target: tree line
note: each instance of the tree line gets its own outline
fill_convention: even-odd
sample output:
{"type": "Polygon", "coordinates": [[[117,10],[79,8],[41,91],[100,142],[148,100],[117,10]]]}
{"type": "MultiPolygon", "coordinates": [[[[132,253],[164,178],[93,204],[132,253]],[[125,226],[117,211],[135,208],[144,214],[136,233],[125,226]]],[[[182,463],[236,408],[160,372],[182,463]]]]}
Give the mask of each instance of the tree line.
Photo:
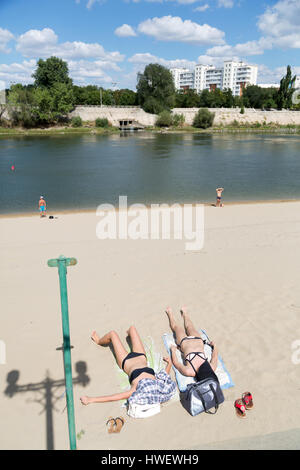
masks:
{"type": "MultiPolygon", "coordinates": [[[[38,60],[36,69],[33,75],[34,83],[30,85],[14,84],[6,91],[7,99],[6,107],[13,125],[21,125],[25,127],[45,126],[68,122],[68,114],[78,105],[140,106],[147,112],[160,115],[163,111],[169,111],[174,108],[225,108],[240,107],[242,113],[245,108],[267,109],[300,108],[293,105],[292,100],[293,87],[296,77],[292,76],[291,66],[287,66],[287,73],[281,80],[279,89],[273,88],[262,88],[258,86],[248,86],[243,91],[243,96],[233,96],[232,91],[216,89],[211,91],[205,90],[198,94],[194,89],[176,90],[171,72],[167,68],[157,64],[150,64],[146,66],[143,73],[138,73],[136,92],[129,89],[112,90],[94,85],[81,86],[75,85],[70,77],[67,62],[54,56],[44,60],[38,60]]],[[[4,110],[3,104],[0,113],[0,121],[4,110]]]]}

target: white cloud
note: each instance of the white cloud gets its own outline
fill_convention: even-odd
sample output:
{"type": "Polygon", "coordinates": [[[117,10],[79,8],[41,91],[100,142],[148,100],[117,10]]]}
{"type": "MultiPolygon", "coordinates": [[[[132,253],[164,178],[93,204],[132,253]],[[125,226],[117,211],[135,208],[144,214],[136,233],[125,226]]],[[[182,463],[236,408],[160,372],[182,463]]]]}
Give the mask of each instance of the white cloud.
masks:
{"type": "Polygon", "coordinates": [[[205,24],[201,25],[190,20],[183,20],[179,17],[174,17],[169,15],[159,18],[155,17],[155,18],[145,20],[138,25],[138,30],[139,32],[153,37],[158,40],[165,41],[177,41],[187,43],[202,45],[217,44],[217,45],[224,44],[224,32],[218,29],[205,24]]]}
{"type": "Polygon", "coordinates": [[[44,28],[43,30],[30,30],[20,36],[17,40],[17,44],[16,48],[24,57],[45,58],[54,55],[64,59],[86,59],[91,58],[107,60],[114,62],[119,62],[124,60],[124,56],[118,52],[108,52],[98,43],[87,43],[79,41],[60,43],[58,41],[58,37],[52,29],[48,28],[44,28]]]}
{"type": "Polygon", "coordinates": [[[14,35],[8,30],[0,27],[0,52],[4,53],[8,53],[11,51],[8,47],[7,49],[7,44],[12,40],[14,39],[14,35]]]}
{"type": "Polygon", "coordinates": [[[232,8],[234,5],[234,0],[218,0],[218,6],[221,7],[228,8],[232,8]]]}
{"type": "Polygon", "coordinates": [[[137,53],[128,59],[128,62],[132,63],[139,66],[143,65],[144,66],[151,63],[156,63],[162,65],[166,67],[181,67],[193,69],[197,63],[195,61],[191,61],[184,59],[166,59],[160,58],[150,53],[137,53]]]}
{"type": "Polygon", "coordinates": [[[35,69],[36,65],[36,61],[32,60],[26,61],[26,60],[21,63],[4,64],[0,64],[0,80],[4,80],[9,88],[12,83],[20,83],[27,84],[33,82],[32,75],[35,69]]]}
{"type": "Polygon", "coordinates": [[[196,12],[203,12],[210,8],[209,4],[204,4],[204,5],[196,7],[193,11],[196,12]]]}
{"type": "Polygon", "coordinates": [[[277,47],[285,49],[290,48],[300,48],[300,4],[299,0],[281,0],[271,7],[267,7],[266,11],[259,17],[258,26],[261,32],[268,37],[270,42],[277,47]]]}
{"type": "Polygon", "coordinates": [[[122,37],[132,37],[136,36],[136,34],[134,30],[131,26],[127,24],[123,24],[123,25],[117,28],[116,27],[115,33],[117,36],[122,37]]]}

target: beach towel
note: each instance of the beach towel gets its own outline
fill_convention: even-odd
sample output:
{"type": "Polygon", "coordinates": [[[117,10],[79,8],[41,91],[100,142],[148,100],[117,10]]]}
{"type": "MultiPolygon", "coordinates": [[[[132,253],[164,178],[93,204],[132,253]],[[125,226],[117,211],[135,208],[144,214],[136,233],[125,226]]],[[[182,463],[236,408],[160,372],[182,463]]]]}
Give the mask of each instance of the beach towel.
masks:
{"type": "MultiPolygon", "coordinates": [[[[221,389],[226,389],[234,386],[232,379],[222,359],[219,354],[218,359],[217,368],[215,371],[220,383],[221,389]]],[[[189,383],[195,382],[195,377],[187,377],[183,375],[173,366],[175,373],[177,384],[180,392],[185,392],[189,383]]],[[[163,340],[166,348],[169,354],[171,345],[176,345],[174,338],[173,333],[165,333],[163,336],[163,340]]],[[[204,349],[205,354],[210,362],[212,350],[209,345],[205,344],[204,349]]],[[[203,340],[210,341],[207,335],[204,330],[199,329],[199,335],[203,340]]],[[[176,352],[179,362],[183,363],[182,356],[179,350],[176,352]]]]}

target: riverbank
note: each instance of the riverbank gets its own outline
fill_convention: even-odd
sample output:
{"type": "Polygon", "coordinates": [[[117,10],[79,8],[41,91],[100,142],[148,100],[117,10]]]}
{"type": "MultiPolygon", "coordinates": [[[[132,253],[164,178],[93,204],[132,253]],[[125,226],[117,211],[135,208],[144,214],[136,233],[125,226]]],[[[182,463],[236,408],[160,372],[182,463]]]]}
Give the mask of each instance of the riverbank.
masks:
{"type": "MultiPolygon", "coordinates": [[[[0,440],[0,447],[4,449],[68,449],[66,406],[63,383],[63,368],[60,348],[62,341],[60,306],[57,269],[47,268],[47,260],[62,254],[77,258],[78,264],[68,269],[69,304],[73,369],[73,376],[79,378],[74,385],[75,410],[79,449],[184,449],[223,448],[227,441],[232,448],[246,448],[251,440],[251,448],[277,448],[279,440],[270,442],[269,435],[275,433],[289,434],[300,428],[300,410],[296,406],[300,386],[299,365],[295,359],[295,343],[300,337],[299,317],[300,297],[298,286],[299,273],[300,201],[291,203],[233,204],[223,208],[205,207],[205,237],[203,250],[190,252],[184,250],[184,240],[98,240],[95,233],[98,220],[95,213],[61,214],[53,220],[30,217],[0,217],[0,240],[2,303],[3,317],[0,338],[6,345],[6,365],[0,365],[0,378],[2,385],[1,415],[5,428],[0,440]],[[235,384],[233,388],[224,391],[225,399],[216,416],[203,415],[191,418],[176,400],[164,406],[160,414],[144,420],[130,419],[118,402],[83,407],[78,399],[83,395],[106,395],[117,392],[124,384],[109,348],[99,348],[89,339],[93,328],[101,334],[115,328],[125,343],[126,331],[131,323],[136,326],[144,340],[153,339],[155,353],[165,355],[162,334],[170,329],[163,309],[170,304],[180,322],[179,308],[186,303],[197,326],[202,326],[216,343],[235,384]],[[236,416],[232,402],[247,390],[252,391],[255,406],[243,421],[236,416]],[[108,434],[105,424],[109,416],[124,416],[125,425],[120,434],[108,434]],[[44,400],[52,380],[58,385],[50,390],[50,401],[44,400]],[[286,402],[282,412],[282,396],[286,402]]],[[[289,448],[299,449],[299,442],[292,440],[289,448]]]]}
{"type": "MultiPolygon", "coordinates": [[[[295,204],[300,203],[300,199],[285,199],[279,198],[277,199],[264,200],[234,201],[227,201],[223,203],[223,207],[232,206],[264,205],[272,204],[295,204]]],[[[73,208],[62,210],[53,208],[47,211],[47,218],[49,218],[49,215],[55,218],[62,216],[70,215],[83,214],[96,214],[97,207],[93,207],[95,208],[83,209],[78,210],[73,208]]],[[[8,213],[0,213],[0,219],[7,218],[9,219],[14,218],[35,218],[39,215],[38,211],[29,211],[31,212],[8,213]]],[[[196,201],[187,203],[194,206],[197,205],[202,205],[205,207],[214,207],[216,203],[212,202],[211,203],[207,202],[196,201]]],[[[151,209],[151,204],[143,204],[147,209],[151,209]]],[[[114,210],[118,213],[120,209],[117,205],[114,210]]],[[[130,208],[130,205],[127,206],[130,208]]]]}
{"type": "MultiPolygon", "coordinates": [[[[164,128],[154,127],[147,127],[142,131],[135,131],[138,132],[172,133],[181,133],[210,134],[229,133],[238,134],[242,133],[285,134],[300,134],[300,126],[291,124],[279,126],[273,125],[250,124],[248,125],[236,125],[218,126],[205,129],[200,129],[189,126],[164,128]]],[[[72,127],[59,127],[55,126],[44,129],[36,128],[32,129],[14,128],[0,128],[0,137],[13,136],[24,136],[71,135],[89,134],[94,135],[104,135],[117,134],[125,131],[121,131],[115,127],[104,128],[88,127],[70,128],[72,127]]]]}

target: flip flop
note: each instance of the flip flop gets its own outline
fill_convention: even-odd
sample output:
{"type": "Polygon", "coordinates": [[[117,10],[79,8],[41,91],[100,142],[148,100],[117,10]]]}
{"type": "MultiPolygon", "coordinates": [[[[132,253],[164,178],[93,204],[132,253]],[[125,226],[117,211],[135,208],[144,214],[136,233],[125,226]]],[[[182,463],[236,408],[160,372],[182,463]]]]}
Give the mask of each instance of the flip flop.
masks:
{"type": "Polygon", "coordinates": [[[116,417],[115,419],[116,427],[115,432],[118,433],[119,433],[124,425],[125,421],[122,417],[116,417]]]}
{"type": "Polygon", "coordinates": [[[242,418],[246,418],[246,409],[244,404],[243,403],[242,399],[239,399],[235,400],[234,406],[236,409],[236,413],[238,417],[242,418]]]}
{"type": "Polygon", "coordinates": [[[114,418],[110,417],[107,421],[106,424],[108,431],[108,433],[115,433],[116,431],[116,420],[114,418]]]}
{"type": "Polygon", "coordinates": [[[247,392],[243,393],[242,398],[243,404],[244,404],[246,409],[248,410],[253,408],[254,404],[253,403],[253,398],[250,392],[247,392]]]}

